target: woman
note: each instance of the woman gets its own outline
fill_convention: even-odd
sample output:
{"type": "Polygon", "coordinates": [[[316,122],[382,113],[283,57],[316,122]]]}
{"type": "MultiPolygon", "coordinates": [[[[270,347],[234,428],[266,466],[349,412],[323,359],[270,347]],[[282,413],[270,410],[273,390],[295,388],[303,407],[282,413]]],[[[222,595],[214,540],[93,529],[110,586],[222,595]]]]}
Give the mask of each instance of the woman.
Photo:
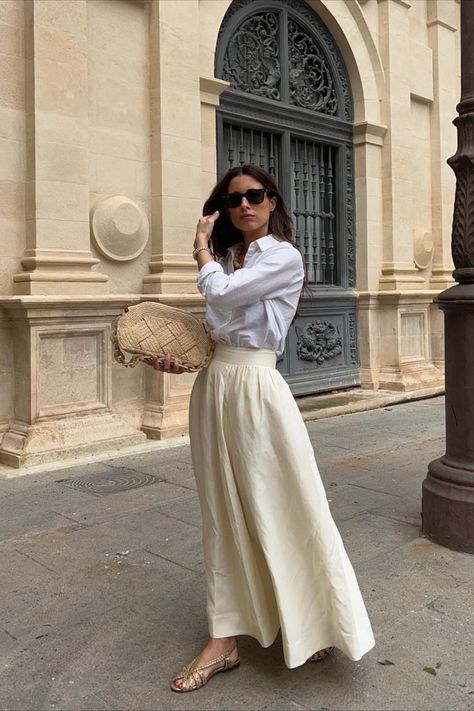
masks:
{"type": "MultiPolygon", "coordinates": [[[[244,165],[230,170],[213,190],[198,223],[193,254],[199,266],[198,288],[206,300],[206,321],[212,337],[217,343],[214,356],[208,368],[200,372],[193,387],[190,405],[191,449],[202,513],[210,639],[204,650],[173,679],[171,688],[182,693],[200,688],[215,674],[239,666],[236,635],[251,635],[265,647],[270,646],[281,628],[285,661],[289,669],[325,657],[335,646],[356,661],[374,645],[372,631],[352,568],[331,515],[307,431],[287,384],[275,368],[277,355],[283,351],[285,338],[295,314],[304,281],[302,257],[292,240],[292,223],[273,178],[258,166],[244,165]]],[[[172,373],[182,372],[179,362],[168,355],[161,361],[149,359],[153,367],[172,373]]]]}

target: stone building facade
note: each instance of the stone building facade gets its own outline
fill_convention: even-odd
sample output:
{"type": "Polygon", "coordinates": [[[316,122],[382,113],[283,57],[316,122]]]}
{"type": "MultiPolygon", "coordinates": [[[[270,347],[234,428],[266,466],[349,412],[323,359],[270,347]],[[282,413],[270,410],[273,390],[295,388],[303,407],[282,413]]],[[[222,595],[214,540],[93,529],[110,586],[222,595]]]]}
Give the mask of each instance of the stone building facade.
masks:
{"type": "Polygon", "coordinates": [[[218,171],[241,158],[270,166],[285,187],[300,231],[300,247],[314,276],[314,304],[303,303],[282,368],[297,395],[356,384],[369,389],[408,390],[443,385],[443,317],[432,300],[452,283],[450,246],[454,177],[445,160],[455,152],[454,110],[459,97],[459,0],[92,0],[0,0],[0,462],[15,468],[186,433],[188,401],[193,375],[165,376],[142,366],[129,371],[111,361],[110,324],[127,304],[156,299],[202,315],[203,303],[196,289],[196,268],[190,255],[197,218],[218,171]]]}

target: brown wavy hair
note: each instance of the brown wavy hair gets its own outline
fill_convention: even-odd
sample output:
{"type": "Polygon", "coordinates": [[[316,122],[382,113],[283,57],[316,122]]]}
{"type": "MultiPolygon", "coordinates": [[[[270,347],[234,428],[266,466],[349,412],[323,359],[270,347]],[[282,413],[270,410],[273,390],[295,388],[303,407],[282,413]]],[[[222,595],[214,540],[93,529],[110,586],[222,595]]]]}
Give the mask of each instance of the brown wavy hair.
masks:
{"type": "Polygon", "coordinates": [[[293,232],[293,226],[291,218],[287,210],[282,196],[273,177],[265,170],[254,164],[245,164],[230,169],[215,186],[203,207],[203,216],[212,214],[218,209],[219,217],[215,223],[210,240],[210,246],[213,253],[216,257],[226,256],[228,248],[235,244],[244,242],[242,232],[233,225],[221,197],[228,194],[228,187],[234,177],[245,175],[252,177],[268,190],[268,197],[276,197],[276,206],[270,215],[269,226],[269,232],[282,240],[287,241],[296,247],[293,232]]]}

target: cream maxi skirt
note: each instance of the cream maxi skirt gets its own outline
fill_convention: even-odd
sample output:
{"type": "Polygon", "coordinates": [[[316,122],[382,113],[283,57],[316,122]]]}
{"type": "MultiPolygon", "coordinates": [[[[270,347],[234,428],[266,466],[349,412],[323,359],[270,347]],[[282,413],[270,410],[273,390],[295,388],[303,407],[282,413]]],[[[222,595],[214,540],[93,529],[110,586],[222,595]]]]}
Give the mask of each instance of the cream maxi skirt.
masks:
{"type": "Polygon", "coordinates": [[[192,455],[203,519],[203,541],[205,557],[209,630],[212,637],[247,635],[254,637],[265,647],[270,646],[281,628],[286,666],[290,668],[302,665],[312,653],[329,646],[335,646],[353,660],[359,660],[374,644],[372,630],[353,569],[331,515],[307,431],[295,401],[286,383],[275,368],[275,355],[272,351],[239,348],[218,344],[211,365],[197,375],[190,402],[190,430],[192,455]]]}

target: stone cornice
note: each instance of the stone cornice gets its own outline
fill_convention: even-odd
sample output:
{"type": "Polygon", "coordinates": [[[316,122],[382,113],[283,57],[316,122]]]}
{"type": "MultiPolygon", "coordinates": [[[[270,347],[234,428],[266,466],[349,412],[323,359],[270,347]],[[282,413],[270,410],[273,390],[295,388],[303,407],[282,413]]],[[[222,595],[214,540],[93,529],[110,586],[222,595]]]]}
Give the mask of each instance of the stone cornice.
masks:
{"type": "Polygon", "coordinates": [[[34,295],[16,295],[0,297],[0,312],[5,311],[13,314],[26,311],[31,312],[65,310],[82,310],[93,311],[100,316],[108,313],[112,310],[121,310],[128,305],[148,301],[152,301],[184,308],[203,308],[205,303],[203,298],[199,293],[171,294],[124,294],[55,296],[51,295],[40,296],[34,295]]]}
{"type": "Polygon", "coordinates": [[[200,93],[201,103],[215,106],[219,106],[219,97],[223,91],[225,91],[230,85],[230,83],[213,77],[200,77],[200,93]]]}
{"type": "Polygon", "coordinates": [[[438,26],[444,27],[445,28],[451,31],[456,32],[458,31],[458,27],[455,26],[443,20],[436,18],[427,22],[427,27],[438,26]]]}
{"type": "Polygon", "coordinates": [[[354,145],[366,143],[382,146],[384,141],[384,137],[387,131],[387,127],[383,125],[371,123],[366,121],[354,124],[353,129],[354,145]]]}

